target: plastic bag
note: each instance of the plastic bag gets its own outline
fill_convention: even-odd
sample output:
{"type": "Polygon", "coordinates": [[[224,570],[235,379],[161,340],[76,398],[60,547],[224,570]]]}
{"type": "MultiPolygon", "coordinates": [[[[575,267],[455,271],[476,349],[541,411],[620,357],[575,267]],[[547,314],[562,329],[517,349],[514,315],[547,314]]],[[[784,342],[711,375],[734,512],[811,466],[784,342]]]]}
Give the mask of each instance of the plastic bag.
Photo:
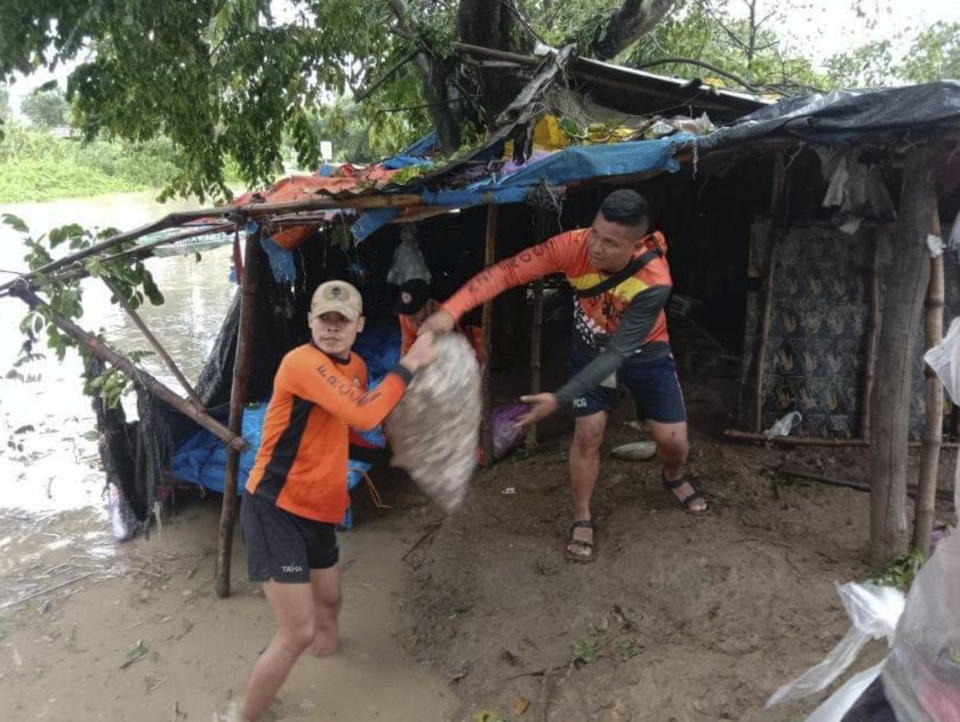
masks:
{"type": "Polygon", "coordinates": [[[530,408],[529,404],[515,403],[495,407],[491,413],[491,430],[493,445],[494,458],[499,460],[505,456],[525,435],[527,429],[519,424],[520,418],[526,414],[530,408]]]}
{"type": "Polygon", "coordinates": [[[455,510],[463,500],[476,463],[481,408],[479,367],[470,344],[461,334],[449,333],[436,339],[436,360],[416,374],[403,397],[386,421],[386,430],[393,453],[392,465],[405,469],[422,489],[448,512],[455,510]]]}
{"type": "Polygon", "coordinates": [[[924,355],[924,360],[935,372],[947,391],[953,404],[960,404],[960,316],[951,321],[947,334],[939,345],[928,350],[924,355]]]}
{"type": "Polygon", "coordinates": [[[398,286],[412,279],[423,279],[429,283],[432,277],[418,245],[414,232],[406,226],[401,232],[401,241],[395,252],[392,264],[387,276],[387,282],[398,286]]]}
{"type": "Polygon", "coordinates": [[[893,649],[885,664],[882,675],[886,696],[900,722],[960,722],[960,535],[956,532],[939,543],[930,559],[920,570],[907,597],[906,608],[898,623],[893,649]]]}
{"type": "Polygon", "coordinates": [[[779,436],[788,436],[792,429],[799,425],[802,420],[802,415],[797,411],[793,411],[783,416],[769,428],[764,431],[764,436],[769,439],[779,436]]]}
{"type": "MultiPolygon", "coordinates": [[[[824,689],[849,667],[865,644],[871,639],[887,638],[892,641],[897,622],[904,608],[904,594],[897,589],[870,584],[848,583],[838,587],[838,592],[853,626],[822,662],[809,669],[793,681],[779,688],[768,700],[767,707],[786,701],[799,699],[824,689]]],[[[827,701],[834,701],[828,708],[829,714],[819,709],[808,720],[820,722],[840,722],[844,712],[855,702],[860,693],[870,684],[880,671],[878,666],[871,676],[864,676],[853,695],[846,685],[827,701]]]]}

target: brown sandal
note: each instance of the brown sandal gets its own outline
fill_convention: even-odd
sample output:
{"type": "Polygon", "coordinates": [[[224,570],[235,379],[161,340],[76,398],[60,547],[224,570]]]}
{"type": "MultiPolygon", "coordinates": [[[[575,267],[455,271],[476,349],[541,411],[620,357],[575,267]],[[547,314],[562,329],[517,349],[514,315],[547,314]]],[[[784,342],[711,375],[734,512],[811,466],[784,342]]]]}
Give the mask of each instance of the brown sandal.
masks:
{"type": "Polygon", "coordinates": [[[581,540],[573,538],[574,530],[578,528],[589,528],[595,531],[597,527],[596,523],[592,520],[575,520],[571,526],[565,548],[565,555],[568,560],[585,563],[593,561],[594,542],[581,540]],[[571,551],[571,547],[583,550],[581,553],[571,551]]]}

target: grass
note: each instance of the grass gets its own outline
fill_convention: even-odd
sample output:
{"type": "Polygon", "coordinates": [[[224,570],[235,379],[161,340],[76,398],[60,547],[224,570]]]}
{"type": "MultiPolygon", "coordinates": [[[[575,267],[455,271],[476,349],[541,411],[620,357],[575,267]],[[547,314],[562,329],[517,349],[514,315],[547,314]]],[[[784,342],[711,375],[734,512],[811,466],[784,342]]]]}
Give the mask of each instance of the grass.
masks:
{"type": "MultiPolygon", "coordinates": [[[[95,196],[104,194],[163,188],[179,172],[174,147],[168,139],[160,138],[138,143],[119,141],[96,140],[85,144],[75,140],[54,137],[45,131],[26,129],[8,122],[4,127],[5,136],[0,143],[0,204],[95,196]]],[[[228,164],[228,176],[235,176],[231,168],[228,164]]],[[[237,178],[229,178],[227,182],[235,182],[237,178]]]]}

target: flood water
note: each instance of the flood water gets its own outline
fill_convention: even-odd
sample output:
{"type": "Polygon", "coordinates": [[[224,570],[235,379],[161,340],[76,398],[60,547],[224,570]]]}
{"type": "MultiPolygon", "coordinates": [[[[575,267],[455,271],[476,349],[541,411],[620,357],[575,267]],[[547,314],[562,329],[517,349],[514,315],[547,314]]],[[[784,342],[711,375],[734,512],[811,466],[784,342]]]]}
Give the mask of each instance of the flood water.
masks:
{"type": "MultiPolygon", "coordinates": [[[[94,420],[89,398],[82,394],[81,361],[72,349],[61,363],[50,352],[45,359],[26,364],[17,369],[27,380],[8,377],[24,338],[17,327],[27,308],[18,298],[0,298],[0,435],[0,510],[41,514],[93,507],[104,510],[104,477],[99,467],[94,420]]],[[[193,255],[149,259],[145,262],[166,300],[162,306],[145,305],[139,313],[191,382],[196,380],[236,288],[229,279],[230,246],[204,252],[199,263],[193,255]]],[[[131,229],[175,211],[193,209],[198,205],[181,202],[156,203],[152,191],[49,202],[0,206],[0,214],[12,213],[27,223],[34,238],[60,225],[73,222],[88,227],[131,229]]],[[[84,316],[77,322],[90,332],[102,329],[106,339],[122,351],[151,350],[150,345],[121,308],[110,303],[107,289],[97,278],[82,281],[84,316]]],[[[0,223],[0,270],[26,271],[21,235],[0,223]]],[[[157,355],[142,360],[144,367],[179,393],[180,387],[157,355]]],[[[124,408],[133,417],[133,403],[127,403],[124,408]]],[[[42,343],[34,351],[47,352],[42,343]]],[[[8,280],[10,273],[2,273],[0,279],[8,280]]]]}

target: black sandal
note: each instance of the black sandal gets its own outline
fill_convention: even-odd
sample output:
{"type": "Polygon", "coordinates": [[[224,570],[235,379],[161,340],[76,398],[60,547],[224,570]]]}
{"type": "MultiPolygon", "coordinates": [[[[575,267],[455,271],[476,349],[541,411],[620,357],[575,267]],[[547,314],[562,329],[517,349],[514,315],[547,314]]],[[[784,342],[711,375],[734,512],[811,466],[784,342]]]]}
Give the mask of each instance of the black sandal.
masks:
{"type": "Polygon", "coordinates": [[[565,554],[566,558],[572,561],[583,562],[588,562],[593,561],[594,542],[590,541],[579,540],[573,537],[574,530],[577,528],[589,528],[595,531],[597,527],[596,523],[592,520],[577,520],[572,523],[565,546],[565,554]],[[579,554],[571,552],[570,547],[574,546],[584,550],[587,553],[579,554]]]}
{"type": "Polygon", "coordinates": [[[696,510],[692,508],[692,504],[698,499],[706,502],[706,498],[701,489],[684,475],[674,481],[669,481],[662,473],[662,480],[665,489],[673,492],[684,484],[688,482],[694,491],[686,497],[682,498],[676,497],[689,513],[696,514],[701,514],[706,512],[709,507],[707,506],[700,510],[696,510]]]}

